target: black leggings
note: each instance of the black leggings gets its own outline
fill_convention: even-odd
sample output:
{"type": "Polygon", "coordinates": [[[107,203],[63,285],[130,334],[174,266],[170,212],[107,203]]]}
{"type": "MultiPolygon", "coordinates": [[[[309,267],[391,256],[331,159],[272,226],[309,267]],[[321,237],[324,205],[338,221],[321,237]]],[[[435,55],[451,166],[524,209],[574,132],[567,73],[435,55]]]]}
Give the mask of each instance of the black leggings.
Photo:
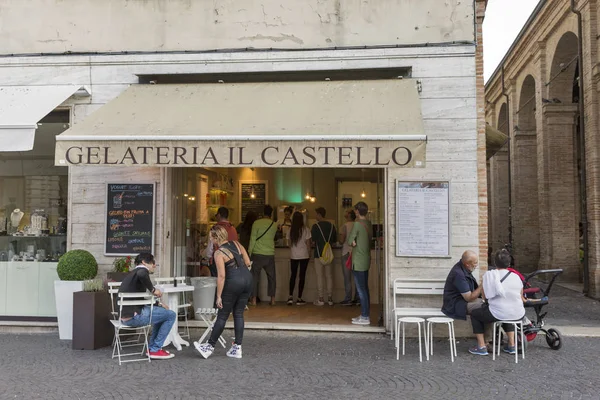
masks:
{"type": "Polygon", "coordinates": [[[302,298],[302,296],[305,284],[305,280],[309,259],[290,259],[291,267],[291,273],[289,285],[289,297],[293,296],[293,293],[295,288],[296,278],[298,270],[298,266],[300,266],[300,271],[298,291],[298,298],[302,298]]]}
{"type": "Polygon", "coordinates": [[[219,309],[216,322],[214,324],[208,344],[215,346],[225,327],[226,322],[232,312],[234,318],[235,344],[242,345],[244,329],[244,319],[243,314],[249,299],[252,287],[252,275],[248,269],[244,267],[239,268],[231,267],[226,267],[226,279],[223,291],[221,296],[223,308],[219,309]]]}
{"type": "MultiPolygon", "coordinates": [[[[482,307],[475,309],[471,312],[471,321],[473,329],[473,334],[484,334],[485,328],[485,324],[497,322],[499,320],[493,316],[490,311],[488,304],[484,304],[482,307]]],[[[505,332],[514,332],[514,325],[510,324],[503,324],[503,328],[505,332]]]]}

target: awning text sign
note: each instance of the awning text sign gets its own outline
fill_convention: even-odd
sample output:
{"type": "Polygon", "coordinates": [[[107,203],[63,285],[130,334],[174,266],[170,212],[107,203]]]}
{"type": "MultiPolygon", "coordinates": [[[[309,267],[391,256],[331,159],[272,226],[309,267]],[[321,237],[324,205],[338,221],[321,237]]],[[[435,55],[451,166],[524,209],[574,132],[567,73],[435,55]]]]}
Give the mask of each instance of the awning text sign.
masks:
{"type": "Polygon", "coordinates": [[[341,140],[329,141],[247,141],[234,142],[224,141],[198,141],[194,142],[182,141],[81,141],[57,141],[56,165],[84,166],[148,166],[193,167],[199,166],[216,167],[275,167],[279,168],[306,167],[350,167],[371,168],[394,167],[425,167],[425,141],[345,141],[341,140]]]}

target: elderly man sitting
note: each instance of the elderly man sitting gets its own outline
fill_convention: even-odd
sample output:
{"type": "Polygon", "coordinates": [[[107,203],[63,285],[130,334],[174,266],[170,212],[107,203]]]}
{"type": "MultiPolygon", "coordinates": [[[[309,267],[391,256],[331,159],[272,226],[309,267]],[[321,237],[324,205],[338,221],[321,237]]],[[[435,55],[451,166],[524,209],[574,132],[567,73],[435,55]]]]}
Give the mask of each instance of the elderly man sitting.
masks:
{"type": "Polygon", "coordinates": [[[472,311],[483,306],[483,301],[481,298],[481,288],[478,284],[472,273],[478,265],[478,257],[475,252],[468,250],[463,253],[460,261],[454,265],[447,277],[444,288],[442,312],[448,317],[456,319],[466,320],[466,316],[471,314],[472,311]]]}

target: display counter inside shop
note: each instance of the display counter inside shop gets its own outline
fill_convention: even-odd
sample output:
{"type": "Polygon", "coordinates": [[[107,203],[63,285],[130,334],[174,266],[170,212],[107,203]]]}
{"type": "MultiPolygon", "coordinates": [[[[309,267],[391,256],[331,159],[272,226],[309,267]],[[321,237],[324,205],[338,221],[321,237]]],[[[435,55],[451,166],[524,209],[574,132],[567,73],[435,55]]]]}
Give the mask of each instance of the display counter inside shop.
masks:
{"type": "MultiPolygon", "coordinates": [[[[289,281],[291,273],[290,260],[290,248],[278,245],[275,250],[276,276],[276,301],[281,302],[286,301],[288,297],[289,285],[289,281]]],[[[339,303],[344,299],[345,293],[344,283],[342,262],[341,247],[333,249],[334,256],[334,260],[331,266],[332,270],[333,284],[333,299],[335,303],[339,303]]],[[[310,303],[317,299],[317,287],[316,274],[314,264],[314,257],[311,257],[307,270],[303,298],[306,301],[310,303]]],[[[378,303],[379,295],[377,290],[379,277],[375,262],[375,250],[371,250],[371,265],[369,273],[369,284],[371,301],[372,305],[378,303]]],[[[266,274],[263,269],[261,276],[259,287],[259,295],[261,300],[267,302],[271,299],[267,294],[267,284],[268,280],[266,274]]],[[[323,274],[323,287],[325,299],[327,301],[327,288],[325,278],[323,274]]],[[[296,300],[298,294],[297,290],[300,278],[296,277],[296,287],[294,291],[294,297],[296,300]]],[[[355,290],[353,284],[353,295],[355,290]]]]}
{"type": "Polygon", "coordinates": [[[56,317],[54,290],[54,281],[59,279],[56,271],[58,262],[24,261],[0,261],[0,315],[9,316],[56,317]]]}
{"type": "Polygon", "coordinates": [[[56,317],[54,290],[54,281],[59,279],[56,271],[59,257],[66,250],[66,235],[49,235],[47,236],[0,236],[0,316],[39,317],[56,317]]]}

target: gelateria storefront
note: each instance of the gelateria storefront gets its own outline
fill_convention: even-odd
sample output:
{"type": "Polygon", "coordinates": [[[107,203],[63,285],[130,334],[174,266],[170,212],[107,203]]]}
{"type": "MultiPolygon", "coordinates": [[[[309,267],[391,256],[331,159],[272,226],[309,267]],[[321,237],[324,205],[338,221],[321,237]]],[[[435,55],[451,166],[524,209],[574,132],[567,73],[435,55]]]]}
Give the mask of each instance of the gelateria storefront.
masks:
{"type": "MultiPolygon", "coordinates": [[[[374,322],[384,320],[388,281],[386,231],[395,221],[387,217],[388,170],[425,168],[426,138],[423,130],[417,81],[397,79],[393,80],[194,84],[134,84],[116,98],[57,137],[56,166],[68,166],[73,199],[96,197],[70,210],[72,220],[85,221],[88,215],[104,214],[96,234],[90,231],[93,227],[70,223],[71,248],[86,246],[95,251],[101,265],[110,265],[112,257],[134,253],[141,249],[152,249],[161,264],[160,275],[197,277],[205,274],[208,231],[216,221],[215,214],[219,207],[227,208],[229,221],[240,229],[251,210],[261,217],[265,204],[273,205],[275,223],[279,230],[285,230],[286,213],[300,212],[308,228],[316,222],[316,207],[327,209],[326,218],[339,228],[344,225],[346,213],[359,201],[365,201],[369,207],[368,217],[373,225],[372,262],[369,278],[374,322]],[[129,218],[127,234],[117,236],[105,230],[112,222],[106,219],[106,212],[124,206],[120,199],[129,189],[153,193],[153,202],[135,210],[142,216],[153,213],[152,223],[147,217],[145,227],[135,225],[143,218],[129,218]],[[146,238],[127,238],[132,231],[149,233],[146,238]]],[[[263,273],[259,285],[259,306],[248,309],[246,318],[250,325],[288,323],[351,325],[349,320],[359,311],[339,306],[345,296],[344,270],[342,264],[343,236],[331,237],[335,256],[331,276],[324,279],[324,291],[331,292],[334,306],[317,307],[311,303],[318,298],[318,279],[311,259],[306,276],[303,297],[306,306],[290,308],[287,304],[290,288],[290,248],[284,234],[275,241],[276,277],[276,306],[270,306],[267,291],[269,277],[263,273]]],[[[298,280],[291,294],[295,303],[299,295],[298,280]]]]}

